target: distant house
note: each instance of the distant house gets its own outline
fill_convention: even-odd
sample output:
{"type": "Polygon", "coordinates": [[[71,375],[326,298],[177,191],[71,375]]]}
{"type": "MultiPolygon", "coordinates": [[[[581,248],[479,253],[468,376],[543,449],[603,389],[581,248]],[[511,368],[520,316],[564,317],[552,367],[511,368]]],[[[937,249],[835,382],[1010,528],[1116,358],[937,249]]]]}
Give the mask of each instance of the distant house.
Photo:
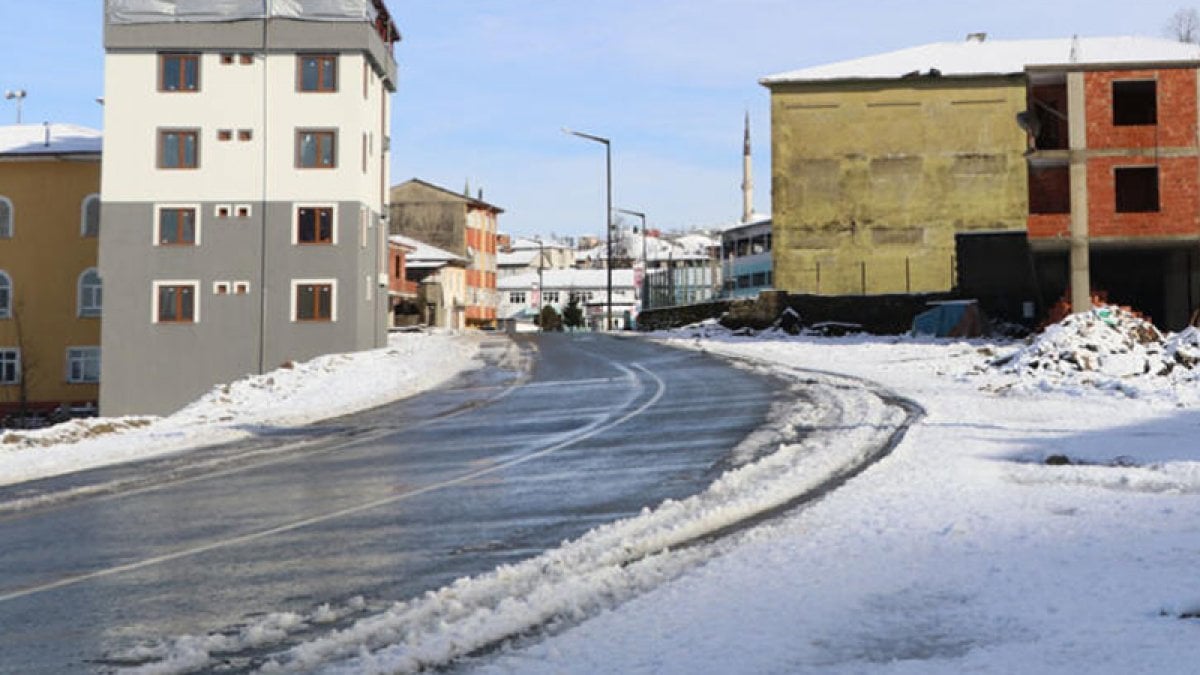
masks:
{"type": "MultiPolygon", "coordinates": [[[[603,329],[608,310],[607,270],[554,269],[508,277],[500,280],[499,287],[501,297],[500,318],[531,323],[542,307],[549,305],[555,308],[560,314],[572,298],[576,298],[590,327],[595,330],[603,329]]],[[[637,295],[634,284],[634,271],[630,269],[612,270],[612,311],[615,328],[630,328],[637,313],[637,295]]]]}
{"type": "Polygon", "coordinates": [[[502,246],[497,256],[498,277],[502,278],[548,269],[568,269],[575,265],[575,251],[569,246],[559,242],[520,238],[508,241],[506,246],[502,246]]]}
{"type": "Polygon", "coordinates": [[[419,324],[454,329],[465,329],[468,290],[466,280],[467,260],[463,257],[403,235],[391,235],[390,244],[405,248],[404,267],[405,283],[416,289],[413,297],[401,296],[393,306],[393,325],[408,325],[419,324]]]}
{"type": "Polygon", "coordinates": [[[746,222],[740,222],[722,231],[721,268],[723,284],[722,295],[729,297],[753,297],[763,290],[771,290],[773,283],[772,224],[770,216],[757,216],[746,222]]]}
{"type": "Polygon", "coordinates": [[[100,327],[103,299],[101,276],[97,271],[100,201],[101,133],[92,129],[64,124],[0,126],[0,419],[13,413],[44,414],[62,406],[95,412],[98,402],[101,354],[100,327]]]}
{"type": "Polygon", "coordinates": [[[466,325],[476,327],[495,326],[498,301],[496,289],[497,269],[497,218],[504,210],[479,198],[464,195],[415,178],[390,188],[391,233],[407,236],[443,249],[466,260],[467,304],[465,314],[466,325]]]}

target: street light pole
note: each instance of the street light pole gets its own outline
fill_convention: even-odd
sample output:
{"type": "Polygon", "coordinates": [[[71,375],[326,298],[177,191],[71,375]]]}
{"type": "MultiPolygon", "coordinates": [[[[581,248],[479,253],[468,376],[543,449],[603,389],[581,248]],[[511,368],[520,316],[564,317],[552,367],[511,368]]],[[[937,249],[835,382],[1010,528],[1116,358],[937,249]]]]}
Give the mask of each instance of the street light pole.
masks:
{"type": "Polygon", "coordinates": [[[612,279],[613,267],[612,244],[612,185],[611,154],[611,142],[607,138],[563,128],[563,132],[585,139],[605,145],[606,159],[606,230],[607,306],[606,329],[611,330],[613,326],[612,315],[612,279]]]}
{"type": "Polygon", "coordinates": [[[646,250],[646,242],[647,238],[646,227],[646,215],[641,212],[618,208],[617,207],[616,212],[640,218],[641,223],[642,253],[643,264],[641,296],[641,307],[640,311],[645,308],[646,298],[646,290],[648,275],[648,262],[646,250]]]}
{"type": "Polygon", "coordinates": [[[22,123],[22,103],[27,94],[26,90],[9,90],[5,92],[5,100],[16,100],[16,124],[19,125],[22,123]]]}

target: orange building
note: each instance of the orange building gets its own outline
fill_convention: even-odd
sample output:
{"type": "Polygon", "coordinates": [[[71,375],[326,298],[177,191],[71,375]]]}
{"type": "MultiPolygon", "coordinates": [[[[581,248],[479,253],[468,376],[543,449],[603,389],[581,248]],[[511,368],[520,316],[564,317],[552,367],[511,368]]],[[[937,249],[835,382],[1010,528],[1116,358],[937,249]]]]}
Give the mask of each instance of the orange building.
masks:
{"type": "Polygon", "coordinates": [[[496,289],[497,269],[497,218],[503,209],[483,201],[481,192],[477,197],[457,193],[416,178],[391,188],[390,197],[391,233],[407,236],[451,252],[468,260],[466,271],[467,294],[465,313],[466,325],[470,327],[495,327],[499,297],[496,289]]]}
{"type": "Polygon", "coordinates": [[[100,217],[100,178],[101,136],[99,131],[65,124],[0,126],[0,419],[15,414],[45,414],[64,406],[76,413],[96,410],[100,369],[100,325],[102,290],[97,264],[100,217]]]}
{"type": "Polygon", "coordinates": [[[1028,68],[1030,110],[1037,118],[1032,127],[1029,166],[1029,205],[1028,236],[1043,284],[1052,286],[1052,298],[1077,284],[1085,291],[1102,292],[1111,302],[1133,306],[1164,327],[1179,329],[1187,324],[1200,303],[1200,109],[1198,105],[1198,59],[1140,63],[1048,66],[1028,68]]]}

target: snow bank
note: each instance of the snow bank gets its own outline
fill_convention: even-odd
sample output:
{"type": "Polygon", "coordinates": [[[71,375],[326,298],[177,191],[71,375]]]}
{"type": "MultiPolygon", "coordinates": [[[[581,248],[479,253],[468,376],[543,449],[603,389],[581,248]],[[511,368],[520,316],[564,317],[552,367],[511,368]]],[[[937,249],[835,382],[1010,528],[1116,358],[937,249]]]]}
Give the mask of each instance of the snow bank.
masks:
{"type": "Polygon", "coordinates": [[[327,355],[216,387],[189,406],[167,417],[134,417],[77,419],[42,430],[0,432],[0,486],[247,438],[264,427],[295,426],[363,410],[437,386],[467,368],[477,366],[478,338],[441,333],[403,333],[390,335],[388,347],[361,352],[327,355]]]}

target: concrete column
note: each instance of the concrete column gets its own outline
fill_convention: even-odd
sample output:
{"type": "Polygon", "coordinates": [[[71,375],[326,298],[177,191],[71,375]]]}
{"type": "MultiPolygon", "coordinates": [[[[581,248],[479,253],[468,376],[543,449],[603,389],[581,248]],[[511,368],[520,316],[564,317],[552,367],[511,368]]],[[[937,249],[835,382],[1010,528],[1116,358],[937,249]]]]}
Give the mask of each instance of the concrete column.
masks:
{"type": "Polygon", "coordinates": [[[1090,290],[1088,185],[1085,98],[1084,76],[1083,72],[1069,72],[1067,78],[1069,141],[1071,214],[1070,225],[1070,278],[1072,311],[1076,313],[1090,311],[1091,307],[1090,290]]]}

